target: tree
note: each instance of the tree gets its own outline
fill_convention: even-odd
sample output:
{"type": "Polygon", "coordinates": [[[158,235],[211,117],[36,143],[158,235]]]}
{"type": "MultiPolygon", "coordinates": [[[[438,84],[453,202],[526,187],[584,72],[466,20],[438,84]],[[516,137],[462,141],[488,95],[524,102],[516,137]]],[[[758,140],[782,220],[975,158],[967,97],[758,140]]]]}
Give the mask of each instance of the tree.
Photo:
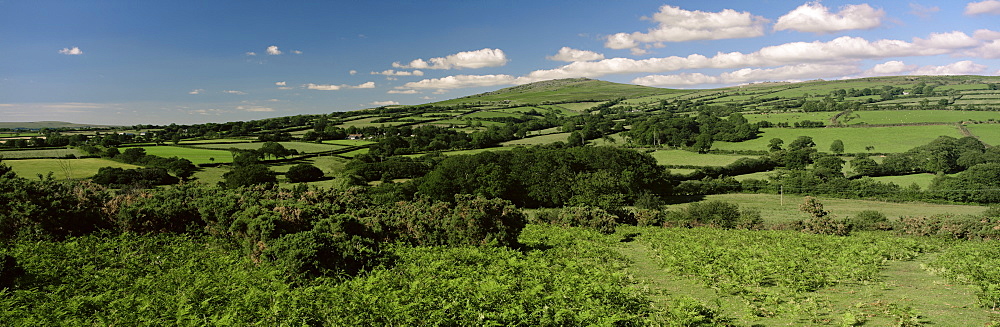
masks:
{"type": "Polygon", "coordinates": [[[569,136],[567,142],[569,146],[582,146],[586,143],[582,135],[579,131],[573,131],[569,136]]]}
{"type": "Polygon", "coordinates": [[[290,168],[286,174],[289,181],[297,183],[302,182],[309,182],[321,179],[324,175],[323,171],[311,164],[298,164],[290,168]]]}
{"type": "Polygon", "coordinates": [[[815,147],[815,143],[811,137],[807,136],[800,136],[790,143],[788,149],[793,151],[795,150],[815,147]]]}
{"type": "Polygon", "coordinates": [[[781,138],[772,138],[770,141],[768,146],[770,151],[777,151],[782,149],[782,144],[783,146],[784,142],[781,138]]]}
{"type": "Polygon", "coordinates": [[[291,152],[278,142],[269,141],[264,143],[258,151],[266,157],[268,156],[272,156],[275,158],[284,158],[291,154],[291,152]]]}
{"type": "Polygon", "coordinates": [[[277,183],[276,174],[264,165],[258,164],[251,164],[244,166],[237,166],[223,175],[223,186],[230,188],[236,188],[246,186],[264,184],[272,184],[277,183]]]}
{"type": "Polygon", "coordinates": [[[836,154],[840,154],[844,152],[844,145],[842,141],[838,139],[833,141],[830,146],[830,151],[836,154]]]}

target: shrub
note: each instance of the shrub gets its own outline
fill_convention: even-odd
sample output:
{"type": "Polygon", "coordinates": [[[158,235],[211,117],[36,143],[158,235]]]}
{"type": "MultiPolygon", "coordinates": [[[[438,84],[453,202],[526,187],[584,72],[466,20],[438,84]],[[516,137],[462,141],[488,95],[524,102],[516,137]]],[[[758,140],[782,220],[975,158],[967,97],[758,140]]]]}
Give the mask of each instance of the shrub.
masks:
{"type": "Polygon", "coordinates": [[[285,270],[293,279],[306,279],[320,276],[353,275],[377,265],[381,256],[380,252],[375,241],[365,236],[366,232],[364,226],[348,215],[338,215],[316,222],[312,230],[284,235],[271,243],[264,252],[264,256],[285,270]]]}
{"type": "Polygon", "coordinates": [[[234,188],[253,185],[266,184],[273,184],[277,182],[275,173],[265,166],[258,164],[252,164],[244,166],[238,166],[222,175],[224,180],[222,183],[226,188],[234,188]]]}
{"type": "Polygon", "coordinates": [[[315,181],[321,179],[324,175],[323,171],[311,164],[298,164],[290,168],[286,174],[286,177],[292,182],[298,183],[315,181]]]}
{"type": "Polygon", "coordinates": [[[846,219],[846,221],[854,230],[886,230],[891,229],[891,227],[886,216],[879,211],[871,210],[865,210],[858,213],[855,217],[846,219]]]}
{"type": "Polygon", "coordinates": [[[608,212],[603,209],[596,207],[570,207],[562,209],[554,223],[564,227],[584,227],[595,228],[600,232],[606,234],[613,234],[618,223],[619,217],[608,212]]]}

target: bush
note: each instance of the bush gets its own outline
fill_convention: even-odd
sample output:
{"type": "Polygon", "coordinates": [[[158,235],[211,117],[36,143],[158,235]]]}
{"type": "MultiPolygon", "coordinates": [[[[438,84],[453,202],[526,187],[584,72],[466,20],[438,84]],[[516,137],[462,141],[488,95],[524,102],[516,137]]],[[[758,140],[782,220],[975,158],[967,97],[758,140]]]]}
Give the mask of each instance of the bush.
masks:
{"type": "Polygon", "coordinates": [[[879,211],[871,210],[865,210],[858,213],[855,217],[846,219],[846,221],[854,230],[887,230],[892,228],[886,216],[879,211]]]}
{"type": "Polygon", "coordinates": [[[226,188],[233,188],[263,184],[272,184],[277,183],[275,173],[265,166],[258,164],[252,164],[244,166],[238,166],[222,175],[224,180],[222,183],[226,188]]]}
{"type": "Polygon", "coordinates": [[[321,179],[324,175],[323,171],[311,164],[298,164],[290,168],[286,174],[286,177],[292,182],[298,183],[303,182],[312,182],[321,179]]]}
{"type": "Polygon", "coordinates": [[[347,215],[339,215],[316,222],[312,230],[284,235],[271,243],[264,252],[264,256],[285,270],[292,278],[304,280],[320,276],[355,275],[376,265],[381,256],[376,243],[370,238],[364,237],[366,233],[362,225],[347,215]]]}

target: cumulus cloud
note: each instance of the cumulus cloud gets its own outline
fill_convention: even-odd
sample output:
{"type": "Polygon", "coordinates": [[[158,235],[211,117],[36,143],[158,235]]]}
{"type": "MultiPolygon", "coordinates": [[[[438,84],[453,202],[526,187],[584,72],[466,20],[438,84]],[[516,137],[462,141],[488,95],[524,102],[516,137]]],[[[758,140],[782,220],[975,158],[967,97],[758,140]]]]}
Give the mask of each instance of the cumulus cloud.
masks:
{"type": "Polygon", "coordinates": [[[746,68],[713,76],[697,73],[687,73],[672,75],[654,75],[637,78],[631,81],[635,84],[651,86],[687,86],[703,84],[736,84],[752,82],[786,80],[796,80],[840,76],[857,73],[859,70],[856,65],[832,64],[800,64],[794,65],[763,69],[754,69],[746,68]]]}
{"type": "Polygon", "coordinates": [[[188,93],[188,94],[195,95],[203,93],[206,90],[202,89],[195,89],[189,92],[188,93]]]}
{"type": "Polygon", "coordinates": [[[896,60],[878,64],[863,73],[864,76],[879,76],[898,75],[916,70],[918,67],[915,65],[908,65],[901,61],[894,61],[896,60]]]}
{"type": "Polygon", "coordinates": [[[349,73],[351,75],[355,75],[357,74],[357,70],[350,70],[349,73]]]}
{"type": "Polygon", "coordinates": [[[246,95],[247,93],[242,91],[236,90],[224,90],[223,93],[232,94],[242,95],[246,95]]]}
{"type": "Polygon", "coordinates": [[[279,81],[281,82],[275,82],[275,85],[278,86],[285,86],[288,84],[284,81],[279,81]]]}
{"type": "Polygon", "coordinates": [[[314,84],[312,83],[303,85],[306,89],[315,90],[328,91],[346,89],[362,89],[375,88],[375,82],[367,82],[362,84],[353,86],[345,84],[338,85],[326,84],[314,84]]]}
{"type": "Polygon", "coordinates": [[[613,49],[632,49],[634,54],[641,54],[646,52],[638,46],[642,44],[652,47],[658,47],[662,46],[661,42],[679,42],[699,40],[712,40],[756,37],[764,35],[764,25],[770,21],[760,16],[755,16],[747,12],[738,12],[729,8],[719,12],[688,11],[675,6],[665,5],[651,17],[643,17],[643,19],[658,23],[656,27],[648,29],[647,32],[617,33],[606,37],[605,47],[613,49]]]}
{"type": "Polygon", "coordinates": [[[422,76],[424,75],[423,71],[418,70],[410,71],[396,71],[391,69],[380,72],[371,72],[372,75],[399,76],[422,76]]]}
{"type": "Polygon", "coordinates": [[[413,89],[407,90],[402,90],[395,89],[387,91],[388,94],[416,94],[420,93],[418,91],[413,89]]]}
{"type": "Polygon", "coordinates": [[[562,47],[558,52],[558,53],[552,56],[548,56],[547,59],[557,61],[573,62],[582,61],[592,61],[605,59],[604,55],[591,51],[574,49],[569,47],[562,47]]]}
{"type": "Polygon", "coordinates": [[[973,35],[974,38],[980,40],[996,40],[1000,39],[1000,32],[990,30],[986,29],[981,29],[975,31],[973,35]]]}
{"type": "Polygon", "coordinates": [[[278,46],[272,45],[267,47],[266,52],[269,55],[281,55],[283,52],[279,50],[278,46]]]}
{"type": "Polygon", "coordinates": [[[293,54],[297,54],[298,55],[303,54],[303,52],[299,50],[293,50],[292,52],[293,54]]]}
{"type": "Polygon", "coordinates": [[[64,48],[58,51],[59,54],[70,55],[82,55],[83,51],[78,47],[74,47],[70,48],[64,48]]]}
{"type": "MultiPolygon", "coordinates": [[[[457,88],[520,84],[552,79],[581,77],[594,78],[612,74],[649,73],[658,73],[690,69],[731,69],[771,67],[800,64],[841,64],[860,60],[918,56],[924,56],[986,52],[993,46],[999,46],[978,41],[961,32],[931,34],[926,39],[916,38],[911,42],[901,40],[885,39],[871,41],[858,37],[843,36],[829,41],[795,42],[765,47],[750,53],[735,52],[718,53],[711,57],[699,54],[693,54],[685,57],[675,56],[643,59],[613,58],[596,61],[570,63],[554,69],[532,71],[526,75],[515,77],[507,75],[459,75],[408,83],[398,88],[405,89],[453,89],[457,88]]],[[[991,54],[983,53],[984,58],[991,54]]]]}
{"type": "Polygon", "coordinates": [[[974,49],[965,52],[965,55],[981,58],[988,59],[995,59],[1000,58],[1000,38],[984,44],[974,49]]]}
{"type": "Polygon", "coordinates": [[[988,69],[988,66],[977,64],[971,61],[965,60],[942,66],[924,66],[910,73],[913,75],[959,75],[978,74],[982,73],[988,69]]]}
{"type": "Polygon", "coordinates": [[[965,14],[970,15],[989,14],[1000,15],[1000,1],[996,0],[985,0],[987,1],[973,2],[966,4],[965,14]]]}
{"type": "Polygon", "coordinates": [[[399,102],[393,101],[375,101],[369,104],[371,105],[380,106],[399,105],[399,102]]]}
{"type": "Polygon", "coordinates": [[[867,4],[843,6],[838,13],[833,13],[819,2],[815,1],[804,4],[779,18],[773,30],[793,30],[802,32],[823,33],[829,33],[847,30],[864,29],[870,29],[880,26],[882,17],[886,15],[882,9],[876,10],[867,4]]]}
{"type": "Polygon", "coordinates": [[[419,59],[413,60],[407,64],[403,64],[395,62],[391,65],[396,68],[409,69],[459,69],[468,68],[472,69],[490,67],[497,67],[505,65],[508,61],[507,57],[503,51],[499,49],[484,48],[479,50],[461,52],[443,57],[431,58],[427,60],[419,59]]]}
{"type": "Polygon", "coordinates": [[[245,53],[245,55],[250,56],[256,56],[257,54],[258,53],[251,51],[249,51],[245,53]]]}
{"type": "Polygon", "coordinates": [[[401,87],[396,87],[399,89],[432,89],[443,90],[470,87],[480,87],[513,84],[516,79],[514,76],[502,74],[497,75],[461,75],[449,76],[441,78],[431,79],[427,79],[416,82],[407,83],[401,87]]]}

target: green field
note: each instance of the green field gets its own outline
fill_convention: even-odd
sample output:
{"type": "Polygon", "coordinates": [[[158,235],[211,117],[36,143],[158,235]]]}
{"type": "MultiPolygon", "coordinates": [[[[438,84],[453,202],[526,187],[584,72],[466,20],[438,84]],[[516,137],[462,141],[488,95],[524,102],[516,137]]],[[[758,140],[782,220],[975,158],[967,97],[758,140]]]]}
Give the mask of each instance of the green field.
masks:
{"type": "Polygon", "coordinates": [[[339,156],[348,158],[352,158],[360,154],[366,154],[371,150],[368,148],[363,148],[359,149],[337,155],[339,156]]]}
{"type": "Polygon", "coordinates": [[[181,145],[206,144],[210,144],[215,143],[213,144],[236,143],[249,143],[254,142],[254,140],[246,139],[207,139],[205,140],[183,140],[178,144],[181,145]]]}
{"type": "Polygon", "coordinates": [[[68,155],[81,156],[85,155],[84,153],[76,149],[43,149],[41,150],[26,150],[4,151],[0,151],[0,159],[7,158],[13,159],[30,158],[49,158],[64,157],[68,155]]]}
{"type": "Polygon", "coordinates": [[[651,154],[658,164],[663,165],[703,166],[725,166],[741,158],[753,156],[739,155],[698,154],[700,153],[683,150],[658,150],[651,153],[651,154]]]}
{"type": "MultiPolygon", "coordinates": [[[[1000,112],[976,111],[936,110],[879,110],[875,111],[855,111],[853,116],[859,116],[848,121],[847,124],[895,124],[918,123],[955,123],[963,121],[986,121],[992,119],[1000,119],[1000,112]]],[[[843,118],[839,121],[843,122],[843,118]]]]}
{"type": "Polygon", "coordinates": [[[345,139],[343,140],[327,140],[322,142],[325,144],[339,145],[352,146],[363,146],[373,144],[377,142],[366,140],[349,140],[345,139]]]}
{"type": "Polygon", "coordinates": [[[913,184],[920,186],[922,190],[926,190],[931,184],[931,183],[936,176],[934,174],[926,173],[920,173],[922,174],[917,174],[898,176],[887,176],[873,177],[873,179],[877,181],[896,184],[902,187],[907,187],[913,184]]]}
{"type": "Polygon", "coordinates": [[[754,123],[761,121],[768,121],[774,124],[783,123],[787,123],[792,126],[794,123],[806,120],[823,122],[825,124],[829,124],[830,118],[837,113],[831,112],[789,112],[785,113],[744,113],[743,115],[749,122],[754,123]]]}
{"type": "Polygon", "coordinates": [[[520,146],[535,145],[548,144],[558,142],[567,142],[570,133],[556,133],[554,134],[550,134],[542,135],[521,139],[513,140],[501,143],[502,146],[520,146]]]}
{"type": "Polygon", "coordinates": [[[865,147],[870,145],[875,147],[871,152],[890,153],[904,152],[915,147],[927,144],[942,135],[958,138],[963,136],[954,125],[931,125],[926,126],[869,127],[861,128],[764,128],[758,138],[742,142],[717,142],[713,143],[713,149],[726,150],[766,150],[771,138],[781,138],[786,146],[800,136],[809,136],[813,138],[817,150],[826,152],[833,141],[839,139],[843,141],[846,153],[867,153],[865,147]]]}
{"type": "MultiPolygon", "coordinates": [[[[295,150],[301,153],[316,153],[341,149],[346,148],[348,145],[322,144],[307,142],[277,142],[287,149],[291,150],[295,150]]],[[[200,148],[226,150],[233,148],[245,150],[248,149],[259,149],[264,143],[238,143],[236,144],[212,144],[194,145],[194,147],[200,148]]]]}
{"type": "Polygon", "coordinates": [[[376,127],[385,126],[393,126],[397,125],[404,124],[403,122],[386,122],[376,123],[372,122],[383,118],[384,117],[368,117],[370,118],[365,118],[348,121],[336,126],[344,128],[353,127],[361,128],[372,126],[376,127]]]}
{"type": "Polygon", "coordinates": [[[100,158],[85,158],[83,159],[31,159],[3,161],[3,164],[10,166],[17,175],[26,178],[33,179],[39,174],[46,175],[51,172],[55,178],[60,179],[68,178],[73,179],[89,178],[94,176],[98,172],[99,168],[106,167],[115,167],[128,169],[141,168],[141,167],[100,158]]]}
{"type": "MultiPolygon", "coordinates": [[[[208,149],[193,148],[187,147],[165,146],[150,146],[148,147],[142,147],[146,152],[147,155],[153,155],[170,158],[171,157],[177,157],[190,160],[193,164],[218,163],[228,163],[232,162],[232,153],[226,150],[208,149]]],[[[123,151],[127,148],[122,148],[121,151],[123,151]]]]}
{"type": "MultiPolygon", "coordinates": [[[[860,200],[817,197],[826,210],[840,218],[856,215],[859,211],[870,210],[880,211],[892,221],[902,216],[928,216],[938,214],[973,215],[981,213],[988,208],[982,206],[964,205],[953,205],[922,203],[900,203],[860,200]]],[[[678,197],[674,200],[703,198],[703,201],[720,200],[734,203],[744,208],[758,209],[767,223],[783,223],[808,218],[805,214],[799,211],[799,206],[803,201],[803,196],[799,195],[787,194],[783,196],[775,194],[721,194],[701,197],[678,197]]],[[[667,208],[673,210],[687,206],[687,203],[667,205],[667,208]]]]}
{"type": "Polygon", "coordinates": [[[977,137],[983,142],[990,145],[995,146],[1000,146],[1000,124],[975,124],[971,125],[967,125],[966,127],[971,133],[977,137]]]}

